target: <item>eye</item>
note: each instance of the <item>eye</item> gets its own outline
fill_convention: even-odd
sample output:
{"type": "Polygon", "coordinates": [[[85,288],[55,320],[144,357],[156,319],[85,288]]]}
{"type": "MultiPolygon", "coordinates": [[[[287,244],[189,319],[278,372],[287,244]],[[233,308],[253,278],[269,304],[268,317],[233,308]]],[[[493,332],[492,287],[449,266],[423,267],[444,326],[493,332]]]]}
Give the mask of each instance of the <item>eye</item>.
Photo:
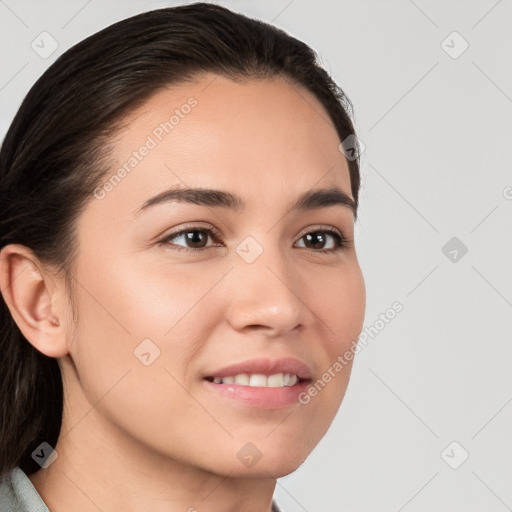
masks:
{"type": "MultiPolygon", "coordinates": [[[[174,251],[184,251],[190,253],[200,252],[211,247],[218,247],[221,245],[206,245],[209,237],[211,237],[218,242],[222,239],[220,234],[214,227],[201,227],[194,225],[186,226],[179,231],[167,235],[158,242],[160,246],[165,246],[174,251]],[[176,244],[176,242],[180,239],[190,246],[184,247],[176,244]]],[[[350,242],[338,229],[328,226],[320,229],[309,231],[305,234],[301,236],[299,240],[305,240],[307,244],[312,245],[312,247],[305,246],[304,249],[315,253],[330,254],[344,250],[349,247],[350,242]],[[328,242],[329,238],[334,240],[334,247],[324,249],[323,246],[328,242]]]]}
{"type": "Polygon", "coordinates": [[[299,239],[302,240],[306,240],[308,244],[312,244],[314,248],[304,247],[313,252],[324,254],[330,254],[345,250],[350,246],[349,241],[338,229],[331,227],[323,227],[320,229],[308,232],[299,239]],[[329,238],[334,239],[334,247],[322,250],[320,246],[324,246],[329,238]]]}
{"type": "Polygon", "coordinates": [[[209,237],[213,237],[216,241],[220,239],[220,235],[216,229],[212,227],[205,228],[196,226],[185,226],[185,228],[175,233],[171,233],[159,241],[159,245],[164,245],[175,251],[198,252],[209,247],[205,245],[209,237]],[[188,244],[192,244],[192,247],[183,247],[170,242],[181,238],[188,244]]]}

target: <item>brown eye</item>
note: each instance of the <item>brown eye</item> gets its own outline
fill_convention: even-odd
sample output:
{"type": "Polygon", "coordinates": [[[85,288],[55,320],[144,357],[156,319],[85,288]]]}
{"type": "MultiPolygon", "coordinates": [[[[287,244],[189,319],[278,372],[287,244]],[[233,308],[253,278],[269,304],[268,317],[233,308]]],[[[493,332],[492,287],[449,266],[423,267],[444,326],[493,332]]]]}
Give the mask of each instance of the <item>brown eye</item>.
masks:
{"type": "MultiPolygon", "coordinates": [[[[214,244],[208,245],[208,238],[211,238],[218,242],[220,239],[220,235],[216,229],[211,227],[188,226],[174,233],[169,234],[159,241],[159,245],[167,247],[174,251],[185,251],[190,253],[199,252],[214,247],[219,247],[219,244],[214,244]],[[181,243],[175,243],[181,239],[181,243]]],[[[306,241],[304,249],[317,253],[330,254],[343,250],[348,247],[349,241],[335,228],[329,227],[308,232],[299,239],[306,241]],[[334,247],[324,248],[330,239],[334,240],[334,247]]]]}
{"type": "Polygon", "coordinates": [[[168,241],[181,237],[183,237],[189,247],[195,249],[200,248],[204,248],[208,240],[208,233],[204,230],[193,230],[179,233],[168,239],[168,241]]]}
{"type": "Polygon", "coordinates": [[[192,251],[204,249],[211,247],[206,245],[209,237],[213,238],[217,241],[217,235],[215,230],[211,228],[188,227],[190,228],[183,229],[178,232],[169,234],[158,242],[162,245],[167,245],[172,249],[178,251],[183,250],[188,251],[186,250],[192,251]],[[187,247],[185,247],[170,242],[182,238],[187,247]]]}
{"type": "Polygon", "coordinates": [[[336,228],[326,228],[312,231],[302,236],[300,240],[305,240],[305,248],[315,252],[331,254],[338,251],[348,248],[348,241],[336,228]],[[324,248],[330,238],[335,240],[334,246],[326,249],[324,248]]]}

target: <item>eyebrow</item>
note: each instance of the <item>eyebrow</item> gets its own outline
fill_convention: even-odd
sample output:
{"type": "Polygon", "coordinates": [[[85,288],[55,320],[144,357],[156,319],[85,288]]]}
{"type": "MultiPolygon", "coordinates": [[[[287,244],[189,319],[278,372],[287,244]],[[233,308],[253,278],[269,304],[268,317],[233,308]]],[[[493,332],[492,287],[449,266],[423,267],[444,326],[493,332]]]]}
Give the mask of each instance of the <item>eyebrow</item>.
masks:
{"type": "MultiPolygon", "coordinates": [[[[217,207],[230,209],[241,214],[245,209],[246,205],[243,199],[239,196],[233,193],[220,190],[204,188],[185,188],[177,186],[160,193],[149,199],[139,208],[133,213],[136,215],[156,205],[168,202],[177,202],[188,203],[210,207],[217,207]]],[[[357,205],[353,199],[338,187],[333,186],[326,188],[306,191],[299,196],[289,211],[305,211],[324,208],[335,205],[339,205],[350,208],[355,218],[357,215],[357,205]]]]}

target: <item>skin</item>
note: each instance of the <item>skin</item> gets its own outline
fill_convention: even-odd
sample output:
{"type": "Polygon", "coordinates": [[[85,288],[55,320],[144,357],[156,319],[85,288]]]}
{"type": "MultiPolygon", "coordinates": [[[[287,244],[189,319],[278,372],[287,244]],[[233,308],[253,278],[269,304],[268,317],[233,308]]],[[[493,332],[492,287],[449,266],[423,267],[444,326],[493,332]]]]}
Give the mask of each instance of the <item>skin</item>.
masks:
{"type": "Polygon", "coordinates": [[[336,205],[316,210],[288,213],[289,207],[303,191],[336,185],[352,198],[347,161],[338,148],[340,140],[322,105],[308,91],[281,78],[240,83],[206,74],[193,83],[160,91],[129,117],[116,139],[110,177],[164,120],[193,95],[199,103],[103,200],[92,198],[76,224],[80,248],[73,274],[77,284],[78,325],[74,325],[62,278],[38,260],[28,248],[13,243],[0,251],[1,285],[7,305],[25,337],[42,353],[60,359],[65,395],[62,431],[56,447],[58,459],[29,478],[52,512],[129,511],[269,512],[277,478],[295,471],[322,438],[337,413],[348,384],[351,363],[307,404],[271,410],[254,408],[216,395],[205,387],[201,377],[214,369],[257,357],[294,357],[310,365],[316,381],[357,338],[364,322],[365,288],[354,245],[354,215],[348,207],[336,205]],[[247,204],[244,212],[175,202],[160,204],[138,215],[133,214],[148,198],[177,184],[208,187],[237,193],[247,204]],[[182,235],[163,247],[158,240],[192,222],[196,229],[214,226],[221,234],[220,240],[207,236],[199,253],[173,252],[168,246],[192,247],[182,235]],[[324,226],[338,228],[349,241],[348,247],[335,253],[321,254],[337,244],[331,236],[316,250],[303,236],[324,226]],[[162,351],[150,366],[143,365],[132,352],[147,337],[162,351]],[[263,247],[263,253],[250,265],[234,250],[249,235],[263,247]],[[248,469],[236,454],[249,441],[261,451],[262,458],[248,469]]]}

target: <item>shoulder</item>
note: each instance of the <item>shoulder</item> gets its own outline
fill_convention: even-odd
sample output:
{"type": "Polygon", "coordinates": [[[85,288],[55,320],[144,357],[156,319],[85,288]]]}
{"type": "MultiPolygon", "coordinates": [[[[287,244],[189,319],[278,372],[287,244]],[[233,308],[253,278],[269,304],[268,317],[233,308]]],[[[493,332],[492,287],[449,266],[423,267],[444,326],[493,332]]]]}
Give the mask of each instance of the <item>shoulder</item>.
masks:
{"type": "Polygon", "coordinates": [[[4,475],[0,480],[0,510],[3,512],[49,512],[49,510],[26,474],[18,467],[16,467],[4,475]]]}

